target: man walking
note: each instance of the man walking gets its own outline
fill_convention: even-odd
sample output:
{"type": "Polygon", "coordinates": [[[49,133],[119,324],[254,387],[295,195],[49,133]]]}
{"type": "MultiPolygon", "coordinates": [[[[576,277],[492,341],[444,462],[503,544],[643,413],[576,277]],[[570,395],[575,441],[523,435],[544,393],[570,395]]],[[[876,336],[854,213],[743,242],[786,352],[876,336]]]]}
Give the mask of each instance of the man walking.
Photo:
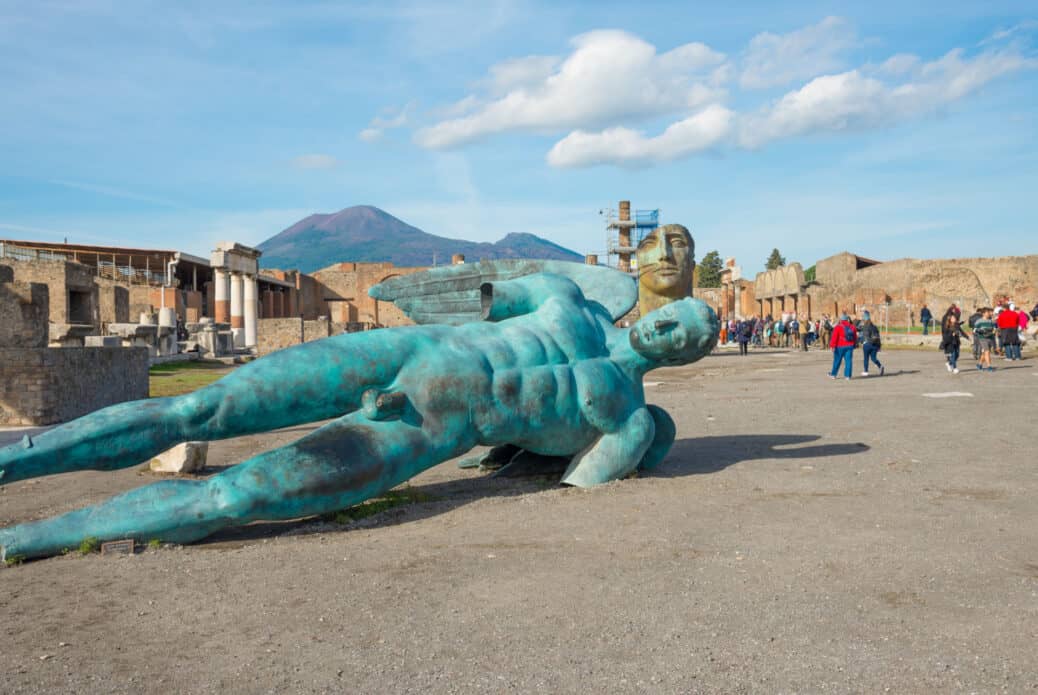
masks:
{"type": "Polygon", "coordinates": [[[991,353],[994,347],[997,327],[992,315],[992,308],[983,308],[981,318],[974,323],[974,344],[979,352],[977,370],[995,371],[991,364],[991,353]]]}
{"type": "Polygon", "coordinates": [[[884,376],[885,368],[878,360],[877,355],[881,348],[881,335],[879,329],[871,320],[870,312],[864,311],[863,316],[860,333],[861,344],[863,352],[864,363],[862,376],[868,377],[870,361],[874,363],[879,369],[880,376],[884,376]]]}
{"type": "Polygon", "coordinates": [[[930,323],[933,319],[932,313],[925,303],[923,305],[920,312],[920,320],[923,326],[923,335],[928,335],[930,323]]]}
{"type": "Polygon", "coordinates": [[[1005,360],[1013,361],[1021,360],[1021,351],[1019,339],[1019,314],[1015,309],[1015,305],[1010,303],[1009,307],[999,313],[996,321],[1001,335],[1001,342],[1003,347],[1005,360]]]}
{"type": "Polygon", "coordinates": [[[851,381],[853,352],[858,341],[858,333],[845,312],[837,325],[833,327],[830,345],[834,356],[832,369],[829,375],[831,379],[836,379],[841,362],[845,362],[844,375],[845,380],[851,381]]]}

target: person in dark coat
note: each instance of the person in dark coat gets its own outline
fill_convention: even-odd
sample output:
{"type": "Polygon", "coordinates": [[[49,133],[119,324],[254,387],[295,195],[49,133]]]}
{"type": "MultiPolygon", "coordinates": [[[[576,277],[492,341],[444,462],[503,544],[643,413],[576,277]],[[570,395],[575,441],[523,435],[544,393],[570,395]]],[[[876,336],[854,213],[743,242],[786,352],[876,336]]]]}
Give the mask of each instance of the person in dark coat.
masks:
{"type": "Polygon", "coordinates": [[[957,361],[959,356],[961,341],[961,337],[969,338],[962,327],[954,313],[949,313],[946,317],[942,325],[942,340],[939,348],[946,354],[946,368],[950,373],[958,374],[957,361]]]}
{"type": "Polygon", "coordinates": [[[747,320],[743,320],[738,325],[736,335],[736,339],[739,345],[740,355],[748,355],[748,345],[751,339],[753,332],[753,323],[747,320]]]}

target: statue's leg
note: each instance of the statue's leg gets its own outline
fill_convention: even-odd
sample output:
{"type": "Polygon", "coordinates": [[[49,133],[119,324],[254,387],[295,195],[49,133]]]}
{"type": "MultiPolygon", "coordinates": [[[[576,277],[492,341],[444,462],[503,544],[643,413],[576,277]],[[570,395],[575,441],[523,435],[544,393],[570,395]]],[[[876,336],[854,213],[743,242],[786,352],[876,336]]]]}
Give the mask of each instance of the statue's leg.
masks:
{"type": "Polygon", "coordinates": [[[0,529],[0,556],[25,558],[52,555],[77,546],[84,538],[92,537],[102,541],[132,537],[144,543],[153,539],[184,543],[199,540],[223,528],[261,520],[287,520],[339,510],[366,500],[475,445],[475,441],[457,433],[432,432],[400,420],[373,422],[356,413],[322,427],[294,443],[257,456],[204,481],[172,480],[153,483],[117,496],[101,504],[48,519],[0,529]]]}
{"type": "Polygon", "coordinates": [[[383,334],[381,343],[371,338],[377,331],[339,336],[282,350],[243,366],[209,386],[180,397],[143,400],[110,406],[15,445],[0,448],[0,485],[39,476],[84,469],[112,470],[136,465],[183,441],[222,439],[341,416],[360,407],[361,393],[368,387],[388,384],[395,376],[409,351],[401,341],[401,332],[383,334]]]}
{"type": "Polygon", "coordinates": [[[638,470],[649,470],[661,463],[672,446],[676,437],[676,426],[670,415],[660,407],[651,404],[646,406],[654,422],[654,435],[653,440],[638,466],[638,470]]]}

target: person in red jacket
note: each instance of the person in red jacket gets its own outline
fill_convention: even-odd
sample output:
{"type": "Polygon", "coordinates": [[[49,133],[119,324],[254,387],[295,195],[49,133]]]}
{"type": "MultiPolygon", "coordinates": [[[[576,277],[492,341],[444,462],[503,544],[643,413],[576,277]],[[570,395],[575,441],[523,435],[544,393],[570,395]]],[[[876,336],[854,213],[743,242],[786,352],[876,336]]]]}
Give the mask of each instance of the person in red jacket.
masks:
{"type": "Polygon", "coordinates": [[[1005,309],[998,314],[997,321],[997,325],[1000,331],[1004,351],[1004,355],[1007,360],[1014,361],[1021,359],[1021,350],[1018,332],[1019,326],[1019,314],[1015,309],[1015,305],[1010,304],[1009,308],[1005,309]]]}
{"type": "Polygon", "coordinates": [[[833,351],[833,365],[829,377],[836,380],[841,361],[845,361],[844,378],[849,381],[852,377],[852,369],[853,353],[858,341],[857,330],[851,322],[848,315],[844,312],[839,322],[833,329],[830,347],[833,351]]]}

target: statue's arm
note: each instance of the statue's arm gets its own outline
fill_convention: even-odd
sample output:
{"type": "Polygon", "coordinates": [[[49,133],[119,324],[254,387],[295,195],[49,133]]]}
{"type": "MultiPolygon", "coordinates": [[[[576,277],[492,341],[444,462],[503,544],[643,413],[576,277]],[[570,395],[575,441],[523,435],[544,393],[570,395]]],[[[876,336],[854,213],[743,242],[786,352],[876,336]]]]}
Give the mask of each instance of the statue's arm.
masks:
{"type": "Polygon", "coordinates": [[[638,470],[650,470],[661,463],[671,448],[676,438],[676,426],[670,415],[660,407],[649,404],[647,408],[654,422],[654,434],[652,442],[643,456],[638,466],[638,470]]]}
{"type": "Polygon", "coordinates": [[[647,408],[643,406],[633,411],[624,423],[614,431],[602,434],[596,442],[575,456],[562,478],[562,483],[579,487],[588,487],[622,478],[633,472],[641,462],[653,443],[655,434],[654,418],[647,408]]]}
{"type": "Polygon", "coordinates": [[[584,303],[584,297],[579,287],[571,280],[563,276],[547,273],[540,273],[509,280],[482,283],[480,288],[481,318],[488,321],[497,321],[534,312],[550,298],[568,299],[577,303],[584,303]]]}

